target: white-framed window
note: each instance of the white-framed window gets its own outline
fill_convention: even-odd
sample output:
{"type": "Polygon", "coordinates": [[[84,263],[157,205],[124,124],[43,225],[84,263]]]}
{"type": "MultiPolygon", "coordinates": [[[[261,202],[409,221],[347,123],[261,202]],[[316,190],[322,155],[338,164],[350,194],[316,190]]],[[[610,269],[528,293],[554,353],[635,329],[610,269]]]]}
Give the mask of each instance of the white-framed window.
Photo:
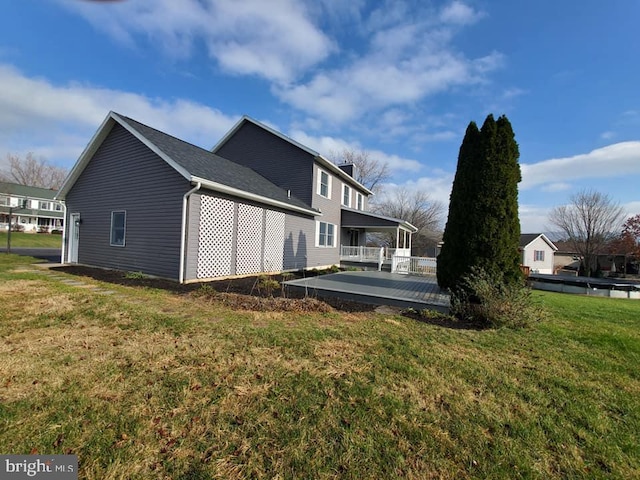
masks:
{"type": "Polygon", "coordinates": [[[58,203],[55,203],[54,205],[54,209],[57,211],[62,211],[62,205],[58,203]]]}
{"type": "Polygon", "coordinates": [[[111,214],[110,242],[111,246],[125,247],[126,227],[126,211],[112,211],[111,214]]]}
{"type": "Polygon", "coordinates": [[[534,261],[538,261],[543,262],[545,258],[545,252],[540,250],[534,250],[534,261]]]}
{"type": "Polygon", "coordinates": [[[318,169],[318,184],[317,193],[322,196],[329,199],[331,198],[331,176],[326,172],[322,170],[318,169]]]}
{"type": "Polygon", "coordinates": [[[363,210],[364,208],[364,198],[362,194],[360,193],[356,193],[356,209],[359,210],[363,210]]]}
{"type": "Polygon", "coordinates": [[[324,247],[335,247],[336,241],[335,234],[336,230],[336,226],[333,224],[325,222],[317,222],[317,229],[318,233],[317,238],[317,246],[324,247]]]}
{"type": "Polygon", "coordinates": [[[39,204],[39,209],[42,210],[50,210],[50,203],[48,202],[40,201],[39,204]]]}
{"type": "Polygon", "coordinates": [[[10,199],[9,197],[4,195],[0,195],[0,205],[5,206],[9,206],[10,204],[10,199]]]}
{"type": "Polygon", "coordinates": [[[351,206],[351,189],[348,185],[344,184],[343,185],[343,192],[342,205],[349,207],[351,206]]]}

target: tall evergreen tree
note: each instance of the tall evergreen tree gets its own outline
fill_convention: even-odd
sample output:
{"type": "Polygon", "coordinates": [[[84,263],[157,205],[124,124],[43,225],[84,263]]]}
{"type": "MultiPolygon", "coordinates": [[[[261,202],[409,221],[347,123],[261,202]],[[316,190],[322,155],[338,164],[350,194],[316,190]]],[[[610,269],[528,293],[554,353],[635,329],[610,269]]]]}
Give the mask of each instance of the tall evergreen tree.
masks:
{"type": "Polygon", "coordinates": [[[458,285],[462,277],[474,267],[481,267],[495,277],[509,284],[521,279],[518,250],[520,231],[518,213],[517,184],[521,179],[518,148],[510,122],[504,115],[495,121],[493,115],[489,115],[478,133],[476,124],[471,121],[461,147],[456,174],[450,199],[449,215],[443,238],[444,243],[438,262],[438,281],[441,287],[453,289],[458,285]]]}
{"type": "Polygon", "coordinates": [[[476,227],[470,223],[476,217],[470,213],[477,208],[473,201],[477,196],[476,190],[478,186],[475,180],[474,173],[480,151],[480,131],[475,122],[471,121],[468,126],[459,151],[458,162],[449,204],[449,213],[443,237],[443,245],[438,260],[437,276],[439,285],[444,288],[453,288],[460,277],[468,272],[468,267],[471,257],[471,245],[468,241],[476,227]]]}

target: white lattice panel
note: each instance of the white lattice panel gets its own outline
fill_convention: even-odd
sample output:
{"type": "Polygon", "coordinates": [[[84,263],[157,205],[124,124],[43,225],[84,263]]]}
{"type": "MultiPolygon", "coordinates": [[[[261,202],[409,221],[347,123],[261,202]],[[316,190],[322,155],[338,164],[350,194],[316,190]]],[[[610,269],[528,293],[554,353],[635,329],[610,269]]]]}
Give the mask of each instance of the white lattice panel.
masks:
{"type": "Polygon", "coordinates": [[[262,251],[263,229],[263,209],[258,207],[244,204],[238,204],[237,243],[236,274],[240,275],[244,274],[257,273],[262,271],[262,251]]]}
{"type": "Polygon", "coordinates": [[[210,278],[231,275],[231,259],[233,243],[234,202],[228,200],[214,197],[202,196],[201,201],[199,233],[197,278],[210,278]]]}
{"type": "Polygon", "coordinates": [[[266,217],[264,255],[264,271],[279,271],[283,270],[285,231],[285,213],[267,210],[266,217]]]}

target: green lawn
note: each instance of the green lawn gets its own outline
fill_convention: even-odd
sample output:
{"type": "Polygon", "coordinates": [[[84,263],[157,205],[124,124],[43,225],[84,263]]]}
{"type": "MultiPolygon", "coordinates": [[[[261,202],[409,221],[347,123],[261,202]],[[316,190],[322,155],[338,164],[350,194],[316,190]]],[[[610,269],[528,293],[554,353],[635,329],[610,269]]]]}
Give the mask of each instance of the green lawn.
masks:
{"type": "MultiPolygon", "coordinates": [[[[31,233],[11,232],[11,246],[17,248],[61,248],[62,239],[61,235],[43,234],[31,233]]],[[[7,244],[7,230],[0,232],[0,248],[6,248],[7,244]]]]}
{"type": "Polygon", "coordinates": [[[463,479],[468,478],[640,478],[640,301],[535,293],[549,311],[549,320],[528,330],[475,331],[447,329],[395,315],[368,313],[300,313],[233,311],[203,298],[145,288],[102,285],[116,293],[102,296],[22,268],[23,259],[7,254],[0,263],[0,453],[75,453],[80,459],[80,478],[103,479],[194,478],[346,478],[350,479],[427,478],[463,479]]]}

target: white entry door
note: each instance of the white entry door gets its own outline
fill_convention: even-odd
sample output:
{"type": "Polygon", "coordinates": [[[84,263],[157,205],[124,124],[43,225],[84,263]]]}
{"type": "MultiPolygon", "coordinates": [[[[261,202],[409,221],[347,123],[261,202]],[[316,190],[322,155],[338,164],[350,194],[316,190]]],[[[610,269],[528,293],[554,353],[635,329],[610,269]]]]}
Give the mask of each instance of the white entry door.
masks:
{"type": "Polygon", "coordinates": [[[68,263],[77,263],[78,261],[79,230],[80,230],[80,213],[72,213],[70,216],[69,241],[68,252],[68,263]]]}

